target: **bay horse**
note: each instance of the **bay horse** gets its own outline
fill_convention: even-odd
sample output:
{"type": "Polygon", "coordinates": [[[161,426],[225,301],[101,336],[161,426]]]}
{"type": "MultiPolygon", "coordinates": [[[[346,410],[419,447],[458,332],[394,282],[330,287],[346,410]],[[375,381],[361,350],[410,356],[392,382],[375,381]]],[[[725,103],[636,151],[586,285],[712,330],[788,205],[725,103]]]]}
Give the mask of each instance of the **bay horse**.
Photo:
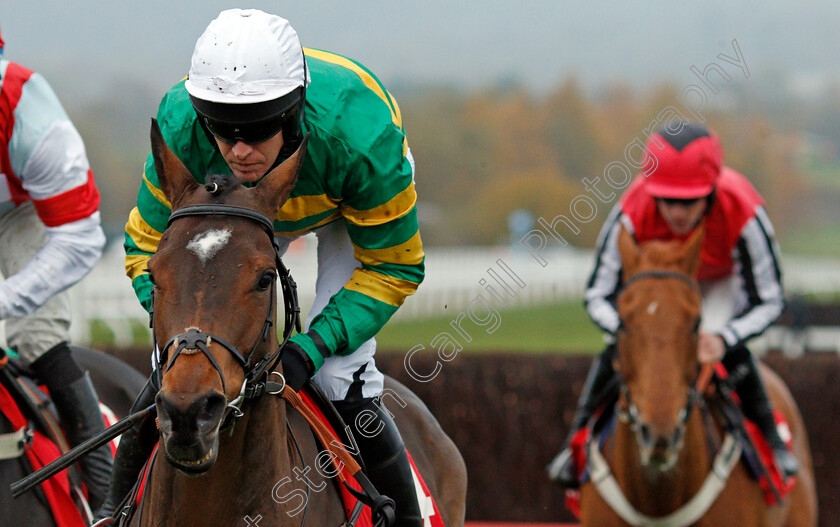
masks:
{"type": "MultiPolygon", "coordinates": [[[[88,371],[101,402],[111,410],[117,419],[127,416],[134,400],[146,382],[146,377],[120,359],[99,351],[75,346],[70,346],[73,357],[83,370],[88,371]]],[[[17,498],[13,498],[10,491],[10,485],[32,472],[25,456],[0,461],[0,525],[28,525],[40,527],[54,527],[56,524],[45,497],[40,489],[22,494],[17,498]]],[[[0,435],[13,432],[11,423],[0,413],[0,435]]]]}
{"type": "MultiPolygon", "coordinates": [[[[240,396],[254,376],[263,375],[282,383],[282,365],[273,359],[280,348],[274,327],[278,317],[275,284],[280,266],[271,221],[290,194],[306,151],[306,138],[298,151],[249,189],[230,176],[209,176],[207,185],[199,185],[166,144],[154,119],[151,132],[152,152],[161,186],[173,212],[156,252],[147,264],[154,285],[153,330],[160,355],[157,371],[161,373],[161,387],[156,399],[160,441],[141,503],[130,519],[130,526],[161,526],[254,525],[287,526],[310,525],[340,527],[347,519],[335,482],[324,471],[312,470],[319,458],[319,447],[307,422],[282,399],[270,393],[242,402],[240,396]],[[200,341],[184,347],[184,340],[200,334],[200,341]],[[203,240],[207,241],[204,252],[195,248],[203,240]],[[254,374],[268,363],[270,368],[254,374]]],[[[408,404],[389,405],[406,445],[438,505],[446,526],[462,527],[465,513],[466,470],[460,453],[419,398],[390,378],[384,386],[408,404]]]]}
{"type": "MultiPolygon", "coordinates": [[[[623,329],[619,330],[617,367],[623,384],[616,410],[621,417],[612,436],[604,443],[602,459],[611,472],[624,501],[613,499],[611,506],[591,481],[581,487],[581,525],[604,527],[635,525],[674,527],[689,525],[700,527],[815,527],[817,523],[816,491],[807,435],[798,408],[782,380],[762,363],[760,372],[772,403],[786,418],[793,436],[793,451],[801,466],[793,489],[780,505],[766,506],[761,489],[738,458],[735,444],[721,440],[724,431],[715,423],[716,445],[712,447],[693,387],[698,376],[697,341],[702,299],[696,277],[704,229],[700,228],[685,242],[650,241],[639,246],[624,228],[618,238],[625,285],[616,302],[623,329]],[[690,500],[701,501],[698,497],[707,480],[722,489],[692,515],[690,500]],[[711,474],[713,462],[717,472],[731,471],[722,484],[711,474]],[[626,521],[615,510],[624,508],[626,521]]],[[[597,475],[590,464],[591,480],[605,481],[603,465],[597,475]]]]}

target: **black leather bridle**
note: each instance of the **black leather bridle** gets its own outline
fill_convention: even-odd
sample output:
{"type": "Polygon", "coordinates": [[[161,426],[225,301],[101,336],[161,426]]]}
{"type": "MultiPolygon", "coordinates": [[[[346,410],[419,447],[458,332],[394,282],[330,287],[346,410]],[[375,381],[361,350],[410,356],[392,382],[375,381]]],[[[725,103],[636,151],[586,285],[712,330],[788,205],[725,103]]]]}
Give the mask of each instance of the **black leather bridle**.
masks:
{"type": "Polygon", "coordinates": [[[695,279],[684,273],[678,271],[660,270],[652,270],[638,273],[629,278],[622,286],[622,291],[635,282],[644,279],[676,279],[681,280],[699,293],[700,291],[699,284],[695,279]]]}
{"type": "MultiPolygon", "coordinates": [[[[701,292],[698,281],[686,274],[678,271],[662,270],[652,270],[638,273],[629,278],[622,286],[621,293],[625,292],[630,285],[640,280],[653,279],[677,279],[689,285],[699,296],[701,292]]],[[[638,410],[632,400],[626,383],[622,377],[620,390],[625,399],[627,411],[619,410],[619,416],[623,422],[627,423],[633,431],[639,434],[643,424],[640,419],[638,410]]],[[[686,406],[679,412],[677,428],[677,441],[681,440],[684,430],[694,406],[703,401],[693,382],[689,387],[686,406]]],[[[699,330],[700,320],[699,317],[692,331],[696,334],[699,330]]],[[[620,330],[624,328],[623,321],[620,321],[620,330]]]]}
{"type": "MultiPolygon", "coordinates": [[[[294,329],[300,332],[300,311],[297,295],[297,287],[289,271],[282,262],[280,246],[275,236],[272,223],[266,216],[256,211],[243,207],[225,204],[188,205],[171,213],[167,227],[179,218],[199,216],[230,216],[244,218],[259,224],[269,237],[274,251],[276,270],[283,294],[285,317],[282,341],[274,352],[267,354],[252,365],[251,360],[256,349],[266,338],[272,326],[276,292],[276,284],[272,282],[270,298],[264,323],[260,332],[249,352],[245,354],[224,339],[216,335],[191,328],[170,338],[156,354],[158,386],[162,386],[162,376],[173,367],[177,358],[183,353],[187,354],[201,352],[220,375],[223,390],[226,394],[225,377],[220,366],[209,350],[209,345],[214,342],[228,351],[245,371],[245,378],[238,397],[227,404],[228,411],[233,411],[234,417],[241,417],[241,405],[244,400],[258,397],[266,393],[281,393],[285,386],[285,380],[274,369],[294,329]],[[268,381],[269,375],[278,375],[280,382],[268,381]],[[174,350],[169,358],[170,347],[174,350]]],[[[154,325],[154,295],[152,295],[152,308],[149,313],[155,346],[157,342],[154,325]]]]}
{"type": "MultiPolygon", "coordinates": [[[[287,386],[281,373],[274,371],[293,330],[300,332],[300,311],[298,303],[296,284],[282,261],[280,247],[274,233],[272,222],[263,214],[244,207],[224,204],[189,205],[176,210],[170,215],[167,227],[180,218],[194,216],[231,216],[245,218],[258,223],[270,238],[275,256],[276,269],[283,293],[285,314],[283,339],[275,351],[263,357],[251,365],[252,356],[273,325],[272,319],[277,285],[272,284],[268,308],[264,324],[254,344],[247,355],[242,354],[236,347],[216,335],[191,328],[170,338],[165,345],[156,355],[157,364],[158,386],[162,385],[162,375],[171,369],[175,361],[182,352],[203,353],[220,376],[225,393],[225,378],[221,368],[209,349],[209,343],[214,342],[223,347],[236,359],[245,372],[245,379],[238,396],[228,404],[219,429],[231,429],[235,420],[243,415],[241,405],[245,400],[257,398],[264,394],[281,395],[287,386]],[[272,375],[279,377],[279,382],[267,380],[272,375]],[[167,358],[170,347],[174,348],[171,358],[167,358]]],[[[375,510],[382,497],[377,493],[371,496],[371,489],[375,490],[365,475],[361,472],[355,477],[364,479],[368,484],[363,484],[364,492],[356,495],[360,498],[349,521],[342,524],[352,527],[358,518],[363,503],[375,510]]],[[[299,457],[303,462],[303,455],[288,418],[286,424],[299,457]]],[[[301,520],[301,527],[306,522],[309,501],[310,488],[307,484],[306,497],[307,507],[301,520]]],[[[380,516],[374,525],[382,525],[383,520],[380,516]]],[[[152,321],[154,309],[149,313],[152,321]]],[[[154,336],[154,325],[150,322],[154,336]]],[[[152,296],[152,309],[155,303],[152,296]]]]}
{"type": "MultiPolygon", "coordinates": [[[[632,276],[625,282],[621,284],[618,296],[624,293],[629,286],[638,281],[649,279],[677,279],[689,285],[698,295],[702,297],[702,293],[698,281],[687,274],[678,271],[662,270],[652,270],[638,273],[632,276]]],[[[699,331],[700,320],[698,319],[693,330],[695,333],[699,331]]],[[[619,317],[619,331],[624,328],[624,322],[619,317]]]]}

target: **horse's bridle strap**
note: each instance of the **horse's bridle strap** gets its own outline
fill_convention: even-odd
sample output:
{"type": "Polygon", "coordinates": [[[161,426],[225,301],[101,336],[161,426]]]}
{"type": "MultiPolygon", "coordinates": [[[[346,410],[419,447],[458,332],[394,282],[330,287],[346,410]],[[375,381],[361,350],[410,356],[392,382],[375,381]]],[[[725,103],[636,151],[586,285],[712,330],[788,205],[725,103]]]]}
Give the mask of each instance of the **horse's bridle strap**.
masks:
{"type": "Polygon", "coordinates": [[[211,216],[216,215],[242,217],[255,221],[261,225],[269,234],[272,239],[274,238],[273,224],[266,216],[256,211],[243,207],[225,204],[211,204],[207,205],[191,205],[183,207],[172,212],[169,217],[167,227],[175,220],[182,217],[193,216],[211,216]]]}
{"type": "MultiPolygon", "coordinates": [[[[700,286],[696,279],[684,273],[678,271],[662,270],[652,270],[638,273],[632,276],[620,286],[619,294],[623,294],[629,286],[639,281],[646,279],[677,279],[687,284],[700,296],[702,296],[700,286]]],[[[619,318],[619,329],[623,329],[623,321],[619,318]]],[[[698,318],[695,332],[699,329],[700,319],[698,318]]]]}
{"type": "Polygon", "coordinates": [[[204,354],[213,367],[217,370],[221,378],[223,387],[223,392],[226,392],[226,387],[225,378],[220,366],[209,350],[209,345],[214,341],[223,347],[234,356],[237,361],[243,368],[247,366],[247,359],[241,354],[237,348],[218,336],[199,331],[197,328],[191,328],[186,332],[173,336],[165,345],[161,353],[167,353],[172,345],[174,348],[172,355],[168,359],[168,364],[163,373],[168,372],[173,366],[175,361],[182,352],[187,354],[199,351],[204,354]]]}
{"type": "MultiPolygon", "coordinates": [[[[262,383],[258,380],[275,366],[286,343],[290,337],[293,329],[300,331],[299,308],[297,298],[296,284],[282,261],[280,248],[270,219],[261,213],[245,207],[226,204],[187,205],[172,212],[169,217],[167,227],[180,218],[198,216],[228,216],[244,218],[258,223],[270,239],[275,255],[276,270],[283,292],[286,316],[283,341],[273,353],[268,354],[248,369],[251,358],[259,345],[266,337],[273,324],[272,317],[277,286],[272,286],[271,295],[265,322],[257,339],[247,356],[243,355],[237,348],[218,336],[192,329],[171,338],[159,353],[165,357],[171,345],[175,344],[175,351],[167,360],[166,372],[172,367],[176,358],[183,352],[202,352],[220,375],[224,391],[226,392],[225,379],[221,368],[209,350],[209,344],[214,341],[225,348],[246,371],[246,382],[240,395],[248,399],[257,397],[267,392],[271,393],[277,389],[276,383],[262,383]]],[[[150,312],[150,324],[154,335],[153,308],[150,312]]],[[[158,367],[157,372],[162,376],[163,372],[158,367]]]]}
{"type": "Polygon", "coordinates": [[[623,288],[626,288],[633,283],[643,279],[678,279],[689,285],[693,289],[699,291],[699,284],[695,279],[684,273],[678,271],[658,270],[639,272],[632,276],[623,284],[623,288]]]}

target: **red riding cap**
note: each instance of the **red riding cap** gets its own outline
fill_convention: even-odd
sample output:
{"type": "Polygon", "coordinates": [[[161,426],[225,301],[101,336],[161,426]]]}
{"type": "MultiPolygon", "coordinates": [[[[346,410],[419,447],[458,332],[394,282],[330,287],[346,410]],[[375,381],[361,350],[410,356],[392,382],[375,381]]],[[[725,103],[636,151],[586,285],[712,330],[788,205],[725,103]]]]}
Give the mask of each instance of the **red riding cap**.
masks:
{"type": "Polygon", "coordinates": [[[648,175],[645,180],[645,189],[651,196],[664,198],[685,199],[694,199],[708,196],[713,191],[723,164],[723,152],[718,136],[704,126],[694,123],[683,123],[677,130],[673,131],[665,127],[658,129],[649,139],[643,161],[643,172],[648,175]]]}

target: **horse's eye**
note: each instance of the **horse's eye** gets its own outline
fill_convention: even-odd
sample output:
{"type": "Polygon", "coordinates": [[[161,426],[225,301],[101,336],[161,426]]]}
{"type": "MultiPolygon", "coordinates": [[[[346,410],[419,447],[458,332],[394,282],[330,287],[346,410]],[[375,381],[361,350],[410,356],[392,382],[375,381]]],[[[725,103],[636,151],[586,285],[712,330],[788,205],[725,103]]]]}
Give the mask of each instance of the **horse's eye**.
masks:
{"type": "Polygon", "coordinates": [[[275,279],[276,275],[274,272],[266,272],[261,275],[257,284],[257,289],[260,291],[265,291],[269,289],[273,283],[275,279]]]}

